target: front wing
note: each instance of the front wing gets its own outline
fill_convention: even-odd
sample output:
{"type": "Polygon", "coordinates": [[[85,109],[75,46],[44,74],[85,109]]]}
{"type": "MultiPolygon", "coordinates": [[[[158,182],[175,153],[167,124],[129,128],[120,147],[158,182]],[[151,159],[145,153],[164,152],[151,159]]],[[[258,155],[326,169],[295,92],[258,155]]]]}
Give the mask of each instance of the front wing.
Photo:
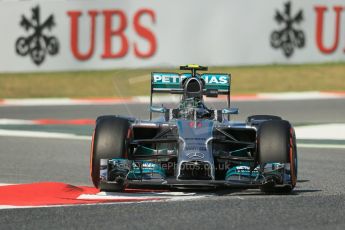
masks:
{"type": "Polygon", "coordinates": [[[139,161],[140,167],[138,167],[138,161],[133,161],[125,159],[101,159],[100,176],[100,184],[101,190],[111,190],[112,186],[122,183],[124,187],[135,188],[192,188],[196,189],[209,188],[222,188],[245,189],[268,187],[291,187],[290,164],[271,163],[259,166],[252,171],[248,166],[235,166],[227,170],[225,180],[185,180],[177,179],[174,177],[166,177],[164,170],[157,164],[151,162],[139,161]]]}

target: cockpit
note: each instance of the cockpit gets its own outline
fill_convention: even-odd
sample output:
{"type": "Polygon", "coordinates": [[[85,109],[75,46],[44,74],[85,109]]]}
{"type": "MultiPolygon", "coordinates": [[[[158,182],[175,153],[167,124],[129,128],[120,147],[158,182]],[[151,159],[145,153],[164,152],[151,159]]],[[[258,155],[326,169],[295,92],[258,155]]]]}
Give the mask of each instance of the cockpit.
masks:
{"type": "Polygon", "coordinates": [[[191,97],[193,98],[187,98],[181,101],[179,108],[179,117],[191,120],[211,118],[212,114],[210,110],[206,107],[203,101],[196,97],[191,97]]]}

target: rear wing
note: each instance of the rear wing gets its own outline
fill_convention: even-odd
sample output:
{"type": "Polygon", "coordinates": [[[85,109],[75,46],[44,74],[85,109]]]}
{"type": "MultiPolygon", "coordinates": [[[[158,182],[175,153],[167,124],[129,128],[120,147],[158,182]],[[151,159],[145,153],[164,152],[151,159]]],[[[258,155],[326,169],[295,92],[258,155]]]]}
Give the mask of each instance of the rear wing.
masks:
{"type": "MultiPolygon", "coordinates": [[[[179,94],[183,94],[183,89],[182,84],[183,80],[192,76],[192,73],[184,73],[180,74],[176,73],[160,72],[153,72],[151,75],[151,94],[156,93],[166,93],[179,94]]],[[[230,83],[231,77],[229,74],[211,73],[200,74],[200,78],[204,80],[205,84],[204,95],[208,95],[208,92],[213,91],[219,94],[225,95],[229,95],[230,91],[230,83]]]]}
{"type": "MultiPolygon", "coordinates": [[[[152,98],[154,93],[162,93],[179,94],[183,94],[184,92],[182,83],[184,79],[192,77],[192,73],[181,73],[183,74],[164,72],[152,72],[151,77],[151,85],[150,106],[151,109],[152,105],[152,98]]],[[[230,109],[230,88],[231,76],[230,74],[214,73],[207,73],[199,75],[201,79],[205,82],[205,87],[203,90],[203,94],[207,96],[213,97],[217,97],[219,94],[227,96],[227,105],[230,109]]],[[[150,111],[150,121],[152,118],[152,111],[150,111]]]]}

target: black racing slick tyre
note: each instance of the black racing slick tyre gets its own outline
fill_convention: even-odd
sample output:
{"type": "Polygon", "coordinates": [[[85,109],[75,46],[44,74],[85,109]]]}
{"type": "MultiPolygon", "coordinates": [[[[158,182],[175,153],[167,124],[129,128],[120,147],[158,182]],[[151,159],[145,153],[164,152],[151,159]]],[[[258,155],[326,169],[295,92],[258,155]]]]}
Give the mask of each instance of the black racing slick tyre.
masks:
{"type": "Polygon", "coordinates": [[[257,141],[258,142],[257,149],[257,159],[258,163],[262,165],[266,163],[290,163],[291,184],[283,188],[271,188],[268,186],[267,188],[263,187],[262,190],[266,192],[282,192],[284,193],[292,191],[296,184],[297,178],[297,155],[296,140],[294,130],[289,122],[284,120],[269,120],[261,124],[258,130],[257,141]]]}
{"type": "MultiPolygon", "coordinates": [[[[90,172],[92,181],[95,187],[104,190],[111,190],[106,188],[102,189],[102,185],[100,183],[100,159],[125,158],[127,150],[127,141],[126,141],[129,131],[130,127],[130,123],[127,119],[114,116],[102,116],[97,118],[96,125],[92,139],[90,159],[90,172]]],[[[122,190],[123,185],[112,184],[111,191],[122,190]]],[[[104,185],[106,187],[110,187],[105,185],[104,185]]]]}
{"type": "Polygon", "coordinates": [[[289,161],[288,154],[289,156],[289,146],[290,130],[291,126],[289,122],[284,120],[269,120],[271,121],[266,121],[261,124],[259,128],[257,138],[258,136],[258,161],[260,164],[277,162],[284,163],[288,163],[289,161]]]}

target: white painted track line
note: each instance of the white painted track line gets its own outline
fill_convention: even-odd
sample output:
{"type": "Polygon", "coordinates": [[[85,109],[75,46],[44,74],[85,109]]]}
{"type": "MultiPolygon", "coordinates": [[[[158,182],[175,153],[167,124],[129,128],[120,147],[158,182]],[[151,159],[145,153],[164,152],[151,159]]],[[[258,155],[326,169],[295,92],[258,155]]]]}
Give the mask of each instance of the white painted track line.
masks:
{"type": "Polygon", "coordinates": [[[324,140],[345,140],[345,124],[322,124],[318,125],[314,125],[306,126],[295,127],[296,135],[297,139],[301,139],[324,140]]]}
{"type": "Polygon", "coordinates": [[[36,123],[32,120],[29,120],[15,119],[0,119],[0,125],[33,125],[36,123]]]}
{"type": "Polygon", "coordinates": [[[300,143],[302,144],[297,144],[297,147],[300,148],[313,148],[320,149],[318,148],[323,149],[345,149],[345,145],[328,144],[308,144],[300,143]]]}
{"type": "Polygon", "coordinates": [[[15,137],[20,137],[39,138],[47,138],[60,139],[79,140],[86,140],[91,141],[91,137],[89,136],[81,136],[73,134],[67,133],[60,133],[46,132],[32,131],[28,131],[10,130],[0,129],[0,136],[15,137]]]}

